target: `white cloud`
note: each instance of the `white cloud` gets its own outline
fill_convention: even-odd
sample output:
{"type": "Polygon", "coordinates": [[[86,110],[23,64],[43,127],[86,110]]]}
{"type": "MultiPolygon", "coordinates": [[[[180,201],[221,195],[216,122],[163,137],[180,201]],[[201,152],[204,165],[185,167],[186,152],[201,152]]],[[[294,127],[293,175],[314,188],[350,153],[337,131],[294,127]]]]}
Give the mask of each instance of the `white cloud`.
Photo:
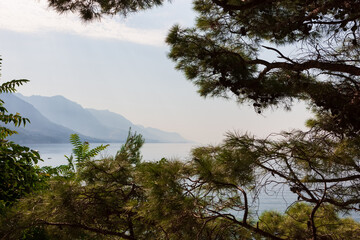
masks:
{"type": "Polygon", "coordinates": [[[0,29],[10,30],[12,31],[34,33],[52,31],[76,34],[88,37],[99,38],[113,39],[141,44],[159,46],[164,45],[164,41],[167,29],[149,29],[133,28],[126,26],[125,21],[119,17],[107,17],[101,20],[101,22],[97,21],[84,24],[77,15],[71,13],[60,15],[47,7],[46,1],[42,0],[0,0],[0,29]]]}

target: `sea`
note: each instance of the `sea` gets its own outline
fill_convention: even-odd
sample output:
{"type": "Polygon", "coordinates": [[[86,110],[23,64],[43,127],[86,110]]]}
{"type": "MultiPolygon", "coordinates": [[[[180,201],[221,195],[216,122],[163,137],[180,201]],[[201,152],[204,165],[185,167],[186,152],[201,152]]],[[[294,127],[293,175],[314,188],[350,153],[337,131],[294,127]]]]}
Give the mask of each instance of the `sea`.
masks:
{"type": "MultiPolygon", "coordinates": [[[[256,201],[250,201],[250,203],[253,215],[258,216],[263,212],[269,210],[274,210],[282,213],[296,201],[297,195],[293,193],[286,187],[279,187],[279,186],[270,184],[270,185],[266,187],[266,191],[260,192],[256,201]]],[[[195,148],[203,145],[195,143],[145,143],[141,150],[143,161],[158,161],[163,158],[170,159],[174,159],[186,161],[191,159],[191,150],[195,148]]],[[[68,163],[65,156],[70,156],[72,152],[72,146],[69,142],[68,144],[29,144],[28,146],[32,149],[39,151],[40,154],[43,161],[39,162],[38,166],[56,166],[68,163]]],[[[109,143],[109,147],[100,153],[97,158],[101,158],[115,155],[117,151],[119,151],[123,143],[109,143]]],[[[350,216],[360,223],[360,214],[356,213],[351,213],[343,216],[344,217],[350,216]]],[[[90,148],[96,147],[101,144],[90,144],[90,148]]]]}

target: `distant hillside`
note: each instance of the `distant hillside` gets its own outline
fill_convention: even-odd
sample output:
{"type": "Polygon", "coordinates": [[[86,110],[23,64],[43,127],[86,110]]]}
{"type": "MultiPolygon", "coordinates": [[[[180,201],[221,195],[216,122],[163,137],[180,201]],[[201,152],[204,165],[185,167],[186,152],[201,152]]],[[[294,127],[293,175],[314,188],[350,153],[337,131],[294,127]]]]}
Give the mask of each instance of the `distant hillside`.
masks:
{"type": "Polygon", "coordinates": [[[107,110],[103,110],[87,109],[96,119],[108,127],[116,131],[128,131],[130,126],[132,130],[142,134],[145,139],[149,142],[190,142],[183,138],[180,134],[173,132],[166,132],[158,129],[152,128],[145,128],[139,125],[135,125],[121,115],[116,113],[111,112],[107,110]]]}
{"type": "MultiPolygon", "coordinates": [[[[27,97],[17,94],[21,98],[32,105],[44,115],[48,119],[54,123],[61,125],[67,128],[75,130],[85,135],[93,137],[97,137],[102,135],[107,136],[110,134],[111,130],[101,124],[92,114],[87,111],[80,105],[65,98],[61,96],[48,97],[38,96],[33,96],[27,97]]],[[[124,133],[123,138],[126,133],[124,133]]]]}
{"type": "Polygon", "coordinates": [[[136,125],[121,115],[107,110],[86,109],[77,103],[69,100],[61,96],[48,97],[40,96],[32,96],[28,97],[20,94],[15,95],[30,104],[34,107],[49,120],[54,123],[95,139],[102,139],[108,142],[122,142],[126,139],[129,129],[129,128],[143,135],[147,143],[148,142],[188,142],[188,141],[176,133],[167,132],[153,128],[146,128],[136,125]]]}
{"type": "MultiPolygon", "coordinates": [[[[1,99],[5,102],[5,106],[9,113],[20,113],[21,116],[29,118],[31,122],[27,124],[25,128],[23,127],[14,127],[10,124],[8,127],[17,131],[19,134],[14,135],[9,137],[8,139],[22,144],[23,143],[68,143],[69,141],[70,134],[75,133],[76,131],[54,123],[52,122],[44,116],[32,105],[19,98],[13,94],[1,94],[1,99]]],[[[103,140],[93,138],[80,134],[80,136],[84,141],[95,142],[102,142],[103,140]]]]}

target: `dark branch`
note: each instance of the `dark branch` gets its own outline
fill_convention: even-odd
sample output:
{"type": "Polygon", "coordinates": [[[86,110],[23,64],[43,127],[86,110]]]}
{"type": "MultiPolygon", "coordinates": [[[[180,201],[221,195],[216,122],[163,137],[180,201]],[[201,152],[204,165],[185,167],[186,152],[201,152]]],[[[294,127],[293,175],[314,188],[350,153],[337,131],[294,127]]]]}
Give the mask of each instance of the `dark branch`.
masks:
{"type": "Polygon", "coordinates": [[[360,175],[352,175],[354,176],[350,176],[341,178],[322,179],[318,179],[316,178],[307,180],[306,182],[310,182],[313,183],[317,182],[321,183],[321,182],[325,183],[336,182],[343,182],[353,180],[358,180],[360,179],[360,175]]]}
{"type": "Polygon", "coordinates": [[[226,10],[248,10],[255,7],[270,3],[274,2],[276,0],[256,0],[242,1],[242,3],[238,5],[233,5],[227,4],[228,1],[217,0],[213,0],[214,3],[223,8],[226,10]]]}

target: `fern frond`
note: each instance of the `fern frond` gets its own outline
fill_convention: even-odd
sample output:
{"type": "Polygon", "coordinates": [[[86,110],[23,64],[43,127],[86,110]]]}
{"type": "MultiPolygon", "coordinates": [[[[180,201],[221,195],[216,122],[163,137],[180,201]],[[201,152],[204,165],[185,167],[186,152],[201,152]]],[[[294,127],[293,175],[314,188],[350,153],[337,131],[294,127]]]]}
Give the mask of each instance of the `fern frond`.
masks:
{"type": "Polygon", "coordinates": [[[100,153],[102,151],[106,149],[109,145],[109,144],[105,145],[101,145],[94,148],[87,152],[86,157],[87,159],[90,158],[94,157],[100,153]]]}
{"type": "Polygon", "coordinates": [[[78,134],[71,134],[70,137],[70,142],[74,147],[78,147],[82,145],[82,143],[78,134]]]}
{"type": "MultiPolygon", "coordinates": [[[[77,164],[96,156],[98,154],[103,150],[109,146],[110,145],[101,145],[90,150],[90,147],[88,142],[81,142],[80,137],[76,134],[71,134],[70,139],[70,141],[73,146],[73,147],[72,151],[76,159],[77,164]]],[[[69,162],[70,157],[65,156],[68,160],[69,162]]]]}

